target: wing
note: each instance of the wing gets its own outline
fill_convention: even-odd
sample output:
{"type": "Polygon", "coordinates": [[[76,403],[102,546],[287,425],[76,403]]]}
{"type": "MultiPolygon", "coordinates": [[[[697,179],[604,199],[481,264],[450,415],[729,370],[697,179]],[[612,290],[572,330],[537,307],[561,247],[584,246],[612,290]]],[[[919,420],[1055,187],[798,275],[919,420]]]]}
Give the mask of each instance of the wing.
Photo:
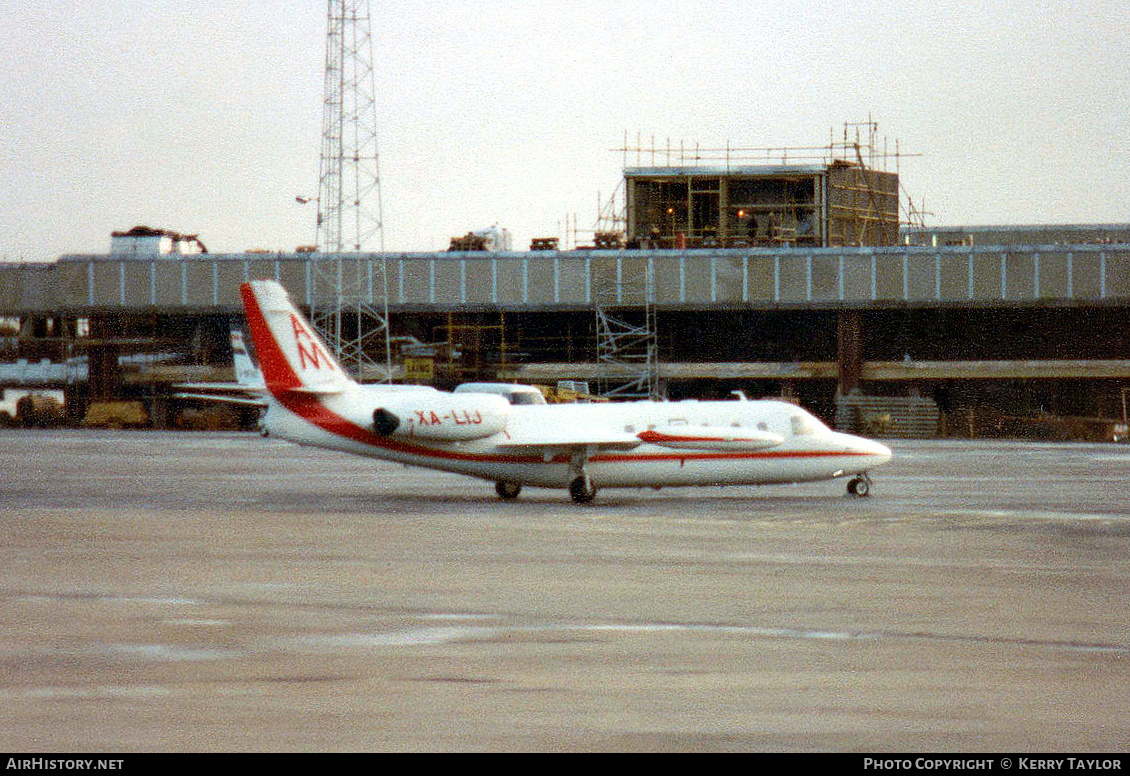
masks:
{"type": "Polygon", "coordinates": [[[536,435],[511,435],[510,439],[499,443],[498,448],[504,452],[525,453],[540,451],[556,451],[586,449],[592,453],[603,450],[631,450],[643,443],[637,435],[627,432],[605,431],[596,431],[580,428],[564,428],[539,431],[536,435]]]}

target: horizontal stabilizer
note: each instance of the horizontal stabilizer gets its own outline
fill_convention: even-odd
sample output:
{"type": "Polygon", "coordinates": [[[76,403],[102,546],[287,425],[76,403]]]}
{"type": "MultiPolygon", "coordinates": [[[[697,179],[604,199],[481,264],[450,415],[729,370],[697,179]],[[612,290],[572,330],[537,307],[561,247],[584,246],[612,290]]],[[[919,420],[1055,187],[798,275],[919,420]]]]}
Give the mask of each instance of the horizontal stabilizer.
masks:
{"type": "Polygon", "coordinates": [[[340,385],[328,385],[324,386],[300,386],[288,388],[277,389],[278,391],[293,394],[299,394],[314,395],[318,396],[323,395],[335,395],[344,392],[345,387],[340,385]]]}
{"type": "Polygon", "coordinates": [[[245,406],[266,407],[267,403],[265,399],[261,398],[255,398],[248,396],[239,396],[227,394],[219,394],[180,392],[172,394],[172,398],[194,400],[245,406]]]}

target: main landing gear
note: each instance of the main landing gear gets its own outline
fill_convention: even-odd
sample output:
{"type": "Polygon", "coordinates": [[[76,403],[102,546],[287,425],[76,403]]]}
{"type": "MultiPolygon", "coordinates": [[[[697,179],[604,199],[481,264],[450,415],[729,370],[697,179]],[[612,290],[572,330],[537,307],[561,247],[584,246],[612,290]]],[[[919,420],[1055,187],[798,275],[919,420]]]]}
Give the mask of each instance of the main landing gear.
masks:
{"type": "MultiPolygon", "coordinates": [[[[587,504],[593,501],[597,492],[597,488],[590,478],[582,475],[574,478],[569,485],[570,496],[576,504],[587,504]]],[[[517,499],[523,487],[520,483],[504,481],[495,482],[495,490],[499,498],[504,501],[513,501],[517,499]]]]}
{"type": "Polygon", "coordinates": [[[504,501],[512,501],[518,498],[522,488],[520,483],[501,481],[495,483],[495,490],[500,499],[504,501]]]}
{"type": "Polygon", "coordinates": [[[587,504],[596,497],[596,486],[586,473],[574,478],[569,484],[569,495],[576,504],[587,504]]]}
{"type": "Polygon", "coordinates": [[[597,490],[596,485],[586,471],[586,463],[592,451],[586,448],[574,450],[570,458],[570,474],[569,493],[575,504],[588,504],[594,500],[597,490]]]}
{"type": "Polygon", "coordinates": [[[867,474],[863,473],[851,479],[847,484],[847,494],[853,496],[862,498],[870,496],[870,492],[871,480],[867,474]]]}
{"type": "MultiPolygon", "coordinates": [[[[568,488],[571,499],[578,504],[587,504],[593,501],[597,492],[597,487],[585,470],[585,465],[590,451],[583,449],[578,449],[571,454],[570,461],[570,477],[568,488]]],[[[510,481],[495,481],[495,489],[498,496],[502,501],[514,501],[519,495],[522,488],[521,483],[510,481]]]]}
{"type": "MultiPolygon", "coordinates": [[[[589,477],[582,475],[574,478],[569,485],[570,496],[575,503],[582,504],[587,504],[593,501],[598,489],[589,477]]],[[[504,501],[513,501],[517,499],[523,486],[519,483],[504,481],[495,482],[495,490],[499,498],[504,501]]]]}

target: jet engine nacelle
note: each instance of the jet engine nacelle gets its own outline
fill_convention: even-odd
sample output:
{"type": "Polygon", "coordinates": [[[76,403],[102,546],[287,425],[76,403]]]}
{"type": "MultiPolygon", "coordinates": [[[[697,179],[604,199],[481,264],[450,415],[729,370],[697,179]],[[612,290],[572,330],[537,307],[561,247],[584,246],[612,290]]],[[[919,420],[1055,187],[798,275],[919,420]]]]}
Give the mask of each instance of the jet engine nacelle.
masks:
{"type": "Polygon", "coordinates": [[[510,410],[510,403],[502,396],[486,395],[459,395],[437,392],[415,396],[391,397],[374,410],[372,415],[373,429],[379,435],[442,441],[468,441],[492,436],[505,428],[510,410]]]}

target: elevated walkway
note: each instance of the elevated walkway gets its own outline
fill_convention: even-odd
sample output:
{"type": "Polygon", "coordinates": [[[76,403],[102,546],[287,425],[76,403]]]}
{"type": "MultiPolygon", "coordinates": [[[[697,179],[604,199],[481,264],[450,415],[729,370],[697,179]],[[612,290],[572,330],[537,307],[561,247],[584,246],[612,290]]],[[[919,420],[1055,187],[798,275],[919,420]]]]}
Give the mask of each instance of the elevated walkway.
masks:
{"type": "MultiPolygon", "coordinates": [[[[1130,244],[989,246],[659,250],[607,250],[353,254],[237,254],[139,258],[105,255],[74,255],[48,265],[0,266],[0,315],[78,315],[99,312],[157,311],[175,314],[202,310],[240,312],[239,283],[252,278],[278,279],[298,302],[309,306],[318,261],[343,259],[353,276],[374,279],[359,292],[369,304],[383,303],[382,265],[388,272],[388,302],[392,311],[472,309],[532,310],[593,308],[601,277],[626,277],[644,274],[655,279],[652,302],[659,309],[773,309],[782,307],[841,308],[911,305],[948,306],[1040,305],[1130,302],[1130,244]]],[[[626,307],[643,306],[643,295],[626,291],[614,303],[626,307]]]]}

